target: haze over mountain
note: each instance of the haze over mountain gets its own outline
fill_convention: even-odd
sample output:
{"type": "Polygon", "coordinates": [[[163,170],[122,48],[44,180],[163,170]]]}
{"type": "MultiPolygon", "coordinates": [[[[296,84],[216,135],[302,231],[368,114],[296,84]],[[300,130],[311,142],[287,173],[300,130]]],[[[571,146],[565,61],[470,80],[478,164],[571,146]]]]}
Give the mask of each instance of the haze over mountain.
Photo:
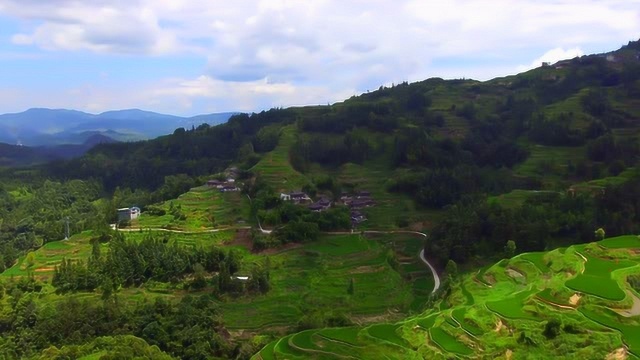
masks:
{"type": "Polygon", "coordinates": [[[163,114],[135,109],[109,111],[98,114],[92,114],[74,110],[57,109],[33,108],[20,113],[12,113],[0,115],[0,142],[30,146],[48,146],[66,144],[83,144],[89,139],[96,135],[104,136],[117,141],[127,141],[148,139],[171,133],[178,127],[190,128],[205,123],[214,125],[226,122],[233,112],[200,115],[192,117],[183,117],[163,114]]]}

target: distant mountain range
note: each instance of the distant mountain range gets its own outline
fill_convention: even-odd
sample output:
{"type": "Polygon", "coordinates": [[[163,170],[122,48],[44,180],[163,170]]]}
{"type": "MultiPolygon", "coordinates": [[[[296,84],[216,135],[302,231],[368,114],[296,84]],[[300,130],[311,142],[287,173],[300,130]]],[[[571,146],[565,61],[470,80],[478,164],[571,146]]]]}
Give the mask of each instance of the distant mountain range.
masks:
{"type": "Polygon", "coordinates": [[[0,115],[0,142],[19,145],[32,146],[82,145],[97,135],[116,141],[131,141],[149,139],[172,133],[176,129],[181,127],[188,128],[206,123],[214,125],[226,122],[234,113],[230,112],[184,117],[175,116],[134,109],[103,112],[99,114],[92,114],[74,110],[34,108],[20,113],[12,113],[0,115]]]}
{"type": "Polygon", "coordinates": [[[0,143],[0,167],[27,166],[40,164],[56,160],[70,159],[84,154],[96,145],[104,143],[113,143],[117,141],[107,136],[100,134],[93,134],[81,144],[67,144],[59,145],[37,146],[33,147],[0,143]]]}

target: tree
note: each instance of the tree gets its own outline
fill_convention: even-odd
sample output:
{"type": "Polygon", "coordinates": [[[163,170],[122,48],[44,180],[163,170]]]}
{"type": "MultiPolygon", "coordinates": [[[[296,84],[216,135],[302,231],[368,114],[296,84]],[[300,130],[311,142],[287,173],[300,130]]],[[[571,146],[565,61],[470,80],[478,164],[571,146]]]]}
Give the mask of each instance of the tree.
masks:
{"type": "Polygon", "coordinates": [[[27,266],[28,267],[32,267],[34,264],[35,266],[35,253],[33,252],[29,252],[26,257],[25,262],[27,266]]]}
{"type": "Polygon", "coordinates": [[[98,239],[94,239],[91,241],[92,247],[92,252],[91,257],[92,261],[99,261],[101,257],[101,245],[98,239]]]}
{"type": "Polygon", "coordinates": [[[603,240],[605,237],[605,230],[602,228],[598,228],[595,232],[595,236],[596,240],[603,240]]]}
{"type": "Polygon", "coordinates": [[[450,259],[447,263],[445,269],[445,271],[451,279],[453,279],[457,278],[458,274],[458,270],[456,262],[450,259]]]}
{"type": "Polygon", "coordinates": [[[504,249],[505,251],[505,256],[508,258],[514,257],[516,249],[516,245],[515,241],[511,240],[508,240],[506,244],[504,249]]]}
{"type": "Polygon", "coordinates": [[[354,280],[352,277],[349,282],[348,289],[347,287],[347,292],[349,295],[353,295],[354,293],[354,280]]]}
{"type": "Polygon", "coordinates": [[[561,325],[560,321],[556,319],[551,319],[546,323],[543,331],[543,335],[548,339],[553,339],[557,337],[560,333],[561,325]]]}

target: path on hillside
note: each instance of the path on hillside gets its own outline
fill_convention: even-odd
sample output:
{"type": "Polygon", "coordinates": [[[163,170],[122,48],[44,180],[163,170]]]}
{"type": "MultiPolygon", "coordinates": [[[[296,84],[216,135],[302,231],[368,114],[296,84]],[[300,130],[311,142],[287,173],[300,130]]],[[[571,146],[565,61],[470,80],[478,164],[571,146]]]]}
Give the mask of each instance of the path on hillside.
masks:
{"type": "Polygon", "coordinates": [[[191,231],[179,230],[160,228],[123,228],[125,229],[119,228],[115,230],[123,232],[135,232],[154,231],[176,233],[185,234],[189,235],[190,234],[196,234],[213,233],[230,230],[247,230],[252,228],[249,225],[244,227],[233,227],[227,228],[209,229],[197,231],[191,231]]]}
{"type": "MultiPolygon", "coordinates": [[[[432,290],[432,294],[436,292],[440,287],[441,282],[436,270],[428,261],[425,256],[425,252],[423,247],[419,253],[419,257],[424,264],[428,266],[433,276],[434,280],[434,289],[432,290]]],[[[427,238],[427,234],[421,232],[404,230],[399,230],[397,231],[364,231],[365,234],[369,233],[374,234],[407,234],[417,235],[427,238]]]]}
{"type": "MultiPolygon", "coordinates": [[[[271,234],[273,230],[266,230],[262,228],[259,218],[256,213],[256,218],[260,232],[264,234],[271,234]]],[[[252,204],[252,200],[248,193],[246,195],[250,202],[250,204],[252,204]]]]}
{"type": "MultiPolygon", "coordinates": [[[[236,227],[220,229],[212,229],[200,231],[190,231],[174,230],[159,228],[147,228],[141,230],[170,232],[173,233],[190,234],[213,233],[221,231],[237,229],[252,229],[248,226],[246,227],[236,227]]],[[[430,270],[433,276],[434,282],[434,287],[431,293],[435,293],[440,287],[441,282],[435,268],[428,261],[425,256],[424,249],[422,249],[418,255],[420,259],[430,270]]],[[[368,230],[361,232],[365,234],[406,234],[422,236],[426,239],[427,238],[427,234],[421,232],[404,230],[390,231],[384,231],[368,230]]],[[[352,231],[350,232],[323,232],[323,234],[334,235],[349,235],[357,232],[352,231]]],[[[262,228],[259,218],[256,216],[259,229],[263,234],[271,234],[273,230],[267,230],[262,228]]],[[[142,229],[118,229],[116,231],[129,232],[139,231],[142,229]]],[[[251,197],[247,194],[248,200],[252,203],[251,197]]]]}
{"type": "MultiPolygon", "coordinates": [[[[436,270],[428,261],[425,256],[424,248],[422,248],[418,255],[420,259],[424,264],[428,266],[433,276],[434,280],[434,287],[432,291],[432,294],[436,292],[440,287],[441,282],[436,270]]],[[[361,233],[366,234],[406,234],[422,236],[426,239],[427,238],[427,234],[421,232],[405,230],[387,231],[368,230],[361,233]]],[[[347,235],[357,233],[352,231],[350,232],[322,232],[322,234],[335,235],[347,235]]]]}

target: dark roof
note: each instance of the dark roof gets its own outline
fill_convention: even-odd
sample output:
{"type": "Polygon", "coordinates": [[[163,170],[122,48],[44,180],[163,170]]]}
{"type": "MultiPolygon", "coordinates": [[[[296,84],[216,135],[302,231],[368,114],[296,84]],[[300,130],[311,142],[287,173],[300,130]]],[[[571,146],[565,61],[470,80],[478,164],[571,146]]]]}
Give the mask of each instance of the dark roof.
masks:
{"type": "Polygon", "coordinates": [[[371,195],[369,191],[360,191],[358,194],[358,196],[369,196],[371,195]]]}
{"type": "Polygon", "coordinates": [[[350,203],[350,206],[354,207],[365,206],[369,206],[374,205],[374,203],[373,201],[369,199],[364,199],[366,200],[358,199],[360,200],[355,200],[350,203]]]}
{"type": "Polygon", "coordinates": [[[206,183],[211,184],[222,184],[223,182],[219,180],[215,180],[215,179],[213,180],[208,180],[208,182],[206,183]]]}
{"type": "Polygon", "coordinates": [[[329,206],[331,203],[331,201],[330,200],[325,198],[321,198],[318,202],[318,204],[325,206],[329,206]]]}
{"type": "Polygon", "coordinates": [[[323,206],[319,204],[315,203],[310,205],[309,204],[308,209],[313,210],[319,210],[324,209],[324,206],[323,206]]]}
{"type": "Polygon", "coordinates": [[[293,192],[289,194],[292,197],[306,197],[307,195],[306,193],[302,192],[293,192]]]}

